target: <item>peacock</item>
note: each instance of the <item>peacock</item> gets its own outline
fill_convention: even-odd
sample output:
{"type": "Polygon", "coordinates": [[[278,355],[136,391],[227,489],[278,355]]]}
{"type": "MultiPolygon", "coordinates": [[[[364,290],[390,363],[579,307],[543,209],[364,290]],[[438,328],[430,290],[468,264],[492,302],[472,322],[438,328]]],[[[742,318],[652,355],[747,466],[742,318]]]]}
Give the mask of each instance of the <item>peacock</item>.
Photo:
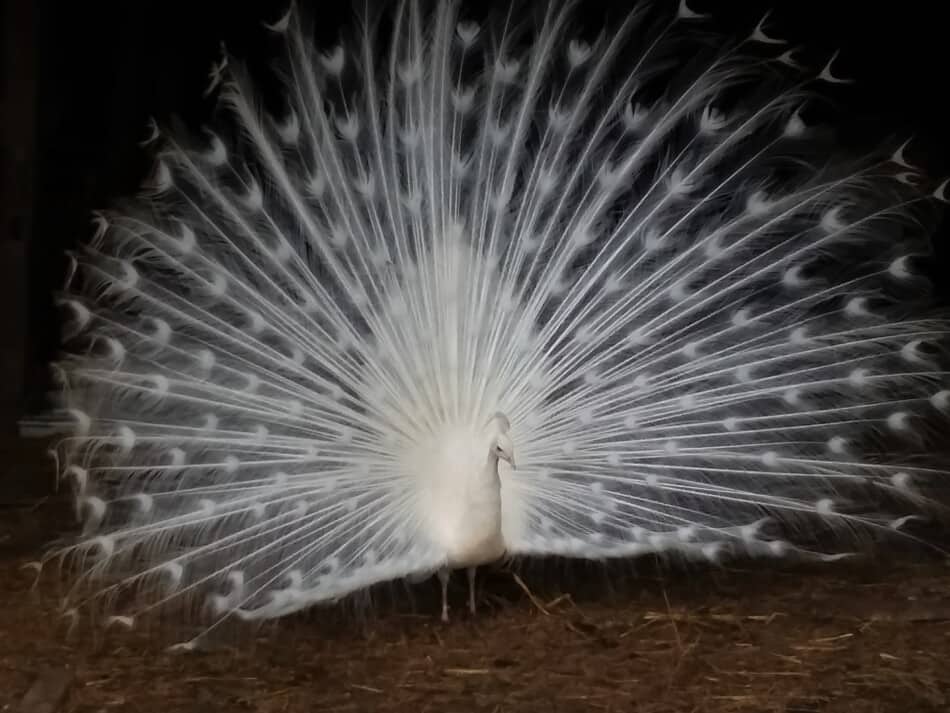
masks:
{"type": "Polygon", "coordinates": [[[909,141],[872,151],[837,149],[813,118],[823,92],[843,83],[834,62],[811,68],[773,31],[768,16],[733,43],[724,43],[708,30],[708,16],[683,1],[640,3],[604,32],[578,32],[576,2],[518,5],[482,15],[455,1],[402,0],[355,13],[351,31],[334,47],[317,46],[305,12],[293,5],[264,25],[284,49],[276,107],[266,106],[248,69],[225,52],[212,68],[209,90],[224,109],[212,126],[190,133],[150,124],[154,169],[136,197],[94,214],[94,234],[69,254],[69,276],[58,300],[65,316],[64,353],[53,366],[60,398],[49,420],[68,428],[54,448],[59,476],[73,487],[81,535],[52,546],[35,568],[55,562],[71,569],[63,610],[71,617],[92,608],[125,627],[170,611],[199,618],[202,632],[179,646],[188,649],[225,622],[273,620],[390,582],[438,578],[447,621],[449,573],[466,569],[472,613],[476,568],[499,561],[553,557],[603,561],[654,555],[713,562],[741,556],[835,561],[880,538],[915,537],[905,526],[941,511],[931,488],[947,476],[933,453],[950,401],[944,358],[947,326],[920,267],[931,251],[929,232],[949,190],[914,166],[909,141]]]}

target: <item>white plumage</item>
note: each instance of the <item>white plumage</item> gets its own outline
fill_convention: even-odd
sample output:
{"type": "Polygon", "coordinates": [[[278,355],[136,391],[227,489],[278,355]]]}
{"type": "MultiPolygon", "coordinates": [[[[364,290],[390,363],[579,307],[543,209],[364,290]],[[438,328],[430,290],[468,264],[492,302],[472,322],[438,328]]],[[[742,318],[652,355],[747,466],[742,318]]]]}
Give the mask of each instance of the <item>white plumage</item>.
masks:
{"type": "Polygon", "coordinates": [[[61,472],[75,483],[85,535],[48,556],[72,559],[81,567],[67,598],[69,612],[97,602],[120,607],[112,619],[126,624],[175,604],[200,610],[208,630],[229,619],[272,619],[388,580],[438,573],[474,567],[508,556],[555,555],[599,559],[663,552],[715,560],[727,554],[835,557],[850,550],[861,533],[893,532],[929,503],[920,487],[943,474],[928,461],[932,418],[948,410],[947,375],[937,358],[947,322],[916,310],[927,294],[912,261],[929,250],[922,210],[947,199],[946,184],[930,185],[906,159],[906,147],[861,161],[802,160],[825,149],[806,123],[811,87],[837,82],[832,65],[808,71],[760,24],[748,38],[696,66],[689,30],[703,21],[687,7],[642,6],[590,44],[572,36],[571,4],[556,2],[525,18],[512,12],[478,25],[449,1],[427,10],[412,0],[393,7],[390,44],[380,51],[374,20],[362,18],[351,44],[326,51],[312,46],[294,10],[268,27],[286,40],[283,105],[277,117],[263,110],[232,58],[215,66],[211,82],[234,118],[193,141],[156,132],[157,164],[152,185],[136,203],[99,215],[96,236],[79,250],[62,304],[71,314],[69,352],[57,366],[74,431],[58,448],[61,472]],[[824,555],[805,543],[829,528],[842,548],[824,555]]]}

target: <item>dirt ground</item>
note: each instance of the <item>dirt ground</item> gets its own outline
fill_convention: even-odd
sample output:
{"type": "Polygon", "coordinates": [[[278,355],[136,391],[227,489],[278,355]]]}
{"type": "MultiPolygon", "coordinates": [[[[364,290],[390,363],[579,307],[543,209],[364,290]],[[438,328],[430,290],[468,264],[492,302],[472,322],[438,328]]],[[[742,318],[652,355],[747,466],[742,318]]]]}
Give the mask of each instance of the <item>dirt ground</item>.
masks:
{"type": "Polygon", "coordinates": [[[49,503],[9,505],[0,511],[0,711],[39,713],[260,711],[265,712],[337,711],[540,712],[580,711],[812,713],[853,712],[945,713],[950,707],[950,566],[940,559],[891,554],[887,566],[856,563],[806,567],[676,570],[644,564],[620,574],[589,568],[584,572],[492,571],[480,578],[479,614],[473,618],[465,610],[465,576],[457,576],[452,592],[455,619],[446,625],[439,622],[435,582],[419,584],[414,607],[404,603],[359,615],[324,610],[280,622],[232,647],[208,653],[167,653],[157,637],[134,630],[70,637],[57,612],[57,583],[44,578],[33,590],[34,574],[20,568],[64,521],[58,507],[49,503]]]}

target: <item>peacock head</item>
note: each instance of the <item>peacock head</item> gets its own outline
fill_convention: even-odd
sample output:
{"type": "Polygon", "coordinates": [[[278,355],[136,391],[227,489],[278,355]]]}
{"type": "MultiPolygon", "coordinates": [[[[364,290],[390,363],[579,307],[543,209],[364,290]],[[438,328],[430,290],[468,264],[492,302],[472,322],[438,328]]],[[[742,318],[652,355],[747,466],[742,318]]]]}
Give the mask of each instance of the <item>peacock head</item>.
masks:
{"type": "Polygon", "coordinates": [[[499,434],[495,441],[493,450],[493,454],[499,459],[507,461],[514,471],[516,468],[514,454],[514,446],[510,437],[506,434],[499,434]]]}
{"type": "Polygon", "coordinates": [[[495,413],[487,425],[494,428],[494,435],[490,452],[490,457],[508,462],[512,470],[516,469],[514,453],[514,445],[512,440],[508,433],[510,427],[510,423],[505,415],[501,413],[495,413]]]}

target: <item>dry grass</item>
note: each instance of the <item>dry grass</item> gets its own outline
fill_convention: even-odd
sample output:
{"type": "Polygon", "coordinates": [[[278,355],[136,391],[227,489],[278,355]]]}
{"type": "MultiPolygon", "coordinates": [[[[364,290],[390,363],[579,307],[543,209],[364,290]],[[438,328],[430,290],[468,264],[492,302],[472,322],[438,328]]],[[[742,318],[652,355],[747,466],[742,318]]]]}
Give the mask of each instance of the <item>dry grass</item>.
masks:
{"type": "MultiPolygon", "coordinates": [[[[56,614],[56,586],[46,579],[32,592],[32,573],[20,569],[61,515],[49,505],[38,508],[20,507],[1,510],[0,539],[0,710],[14,712],[35,683],[28,713],[48,710],[78,712],[344,711],[533,712],[584,711],[804,713],[935,713],[950,710],[950,567],[938,560],[907,562],[889,569],[837,564],[817,568],[680,571],[675,574],[644,565],[636,576],[613,576],[608,589],[598,577],[557,578],[527,571],[490,573],[484,581],[479,616],[472,620],[464,610],[464,577],[454,592],[456,620],[441,625],[435,599],[425,594],[413,613],[406,607],[368,617],[335,617],[322,612],[285,621],[247,641],[240,649],[194,654],[169,654],[147,633],[118,631],[70,640],[56,614]],[[43,687],[67,689],[61,703],[42,709],[43,687]]],[[[419,591],[435,594],[436,586],[427,582],[419,591]]]]}

